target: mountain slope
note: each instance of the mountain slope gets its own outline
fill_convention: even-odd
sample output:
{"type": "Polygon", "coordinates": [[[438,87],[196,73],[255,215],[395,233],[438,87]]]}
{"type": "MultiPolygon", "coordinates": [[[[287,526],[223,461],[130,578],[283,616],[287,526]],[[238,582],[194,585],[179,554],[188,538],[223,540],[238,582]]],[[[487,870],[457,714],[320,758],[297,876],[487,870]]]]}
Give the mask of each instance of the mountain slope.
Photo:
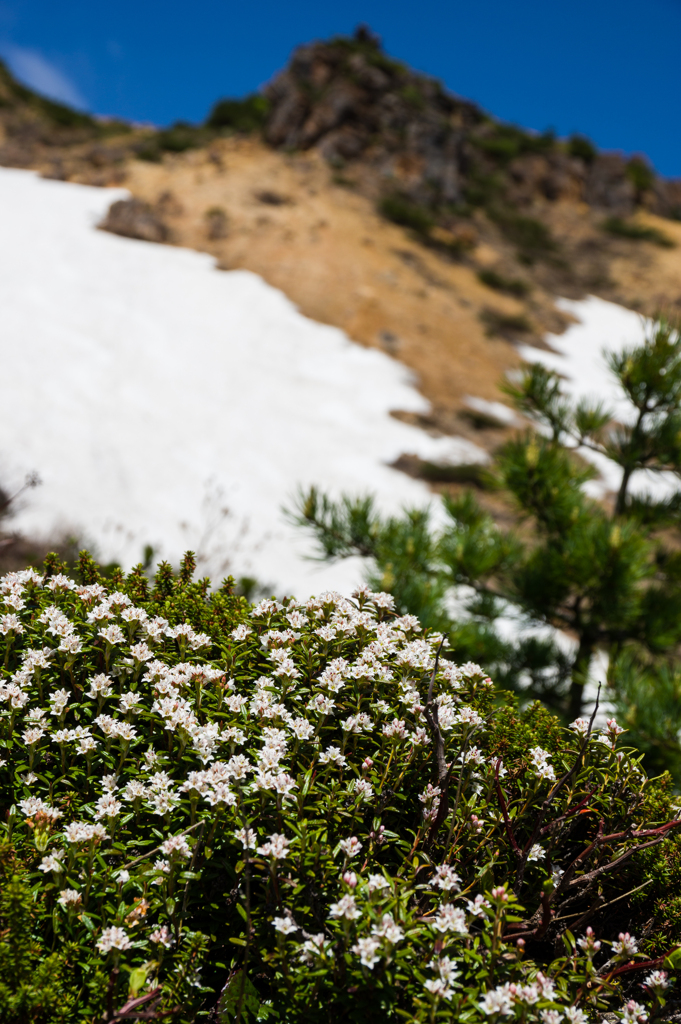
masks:
{"type": "Polygon", "coordinates": [[[288,67],[257,97],[217,103],[204,126],[176,125],[162,131],[127,130],[94,122],[47,131],[44,112],[38,118],[35,97],[16,98],[0,114],[6,140],[0,148],[0,163],[35,167],[47,176],[100,185],[124,183],[142,204],[110,216],[105,226],[120,233],[207,251],[224,267],[251,269],[282,290],[310,317],[342,328],[364,345],[382,348],[409,366],[434,410],[418,422],[435,431],[464,434],[491,448],[500,440],[503,424],[471,413],[467,396],[495,400],[498,379],[519,364],[518,343],[540,344],[547,331],[560,332],[569,320],[555,305],[556,295],[578,298],[591,293],[649,314],[681,309],[681,223],[673,219],[681,208],[681,183],[658,178],[643,159],[598,152],[585,140],[538,136],[496,121],[473,104],[446,93],[438,83],[388,58],[364,29],[353,38],[311,44],[296,50],[288,67]]]}

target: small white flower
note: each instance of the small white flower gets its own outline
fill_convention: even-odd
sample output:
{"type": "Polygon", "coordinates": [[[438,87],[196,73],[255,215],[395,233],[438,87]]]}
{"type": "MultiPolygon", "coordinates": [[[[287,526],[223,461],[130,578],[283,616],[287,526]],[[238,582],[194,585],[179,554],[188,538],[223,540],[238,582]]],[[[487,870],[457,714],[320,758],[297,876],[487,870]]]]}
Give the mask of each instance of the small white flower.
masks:
{"type": "Polygon", "coordinates": [[[304,962],[309,964],[314,962],[314,958],[323,955],[326,951],[326,942],[324,933],[319,933],[314,935],[310,935],[302,944],[299,954],[299,959],[304,962]]]}
{"type": "Polygon", "coordinates": [[[33,817],[40,814],[52,820],[62,817],[62,811],[49,805],[39,797],[32,796],[20,801],[19,802],[19,808],[26,817],[33,817]]]}
{"type": "Polygon", "coordinates": [[[231,631],[230,635],[233,640],[240,641],[246,639],[254,631],[245,624],[241,624],[231,631]]]}
{"type": "Polygon", "coordinates": [[[103,953],[107,953],[112,949],[125,950],[129,949],[132,944],[125,930],[121,927],[115,926],[103,929],[101,938],[97,941],[97,948],[103,953]]]}
{"type": "Polygon", "coordinates": [[[395,718],[390,722],[383,725],[382,732],[386,737],[396,739],[403,739],[406,737],[407,733],[405,721],[400,719],[395,718]]]}
{"type": "Polygon", "coordinates": [[[459,891],[461,879],[449,864],[436,866],[436,872],[432,883],[439,888],[446,891],[459,891]]]}
{"type": "Polygon", "coordinates": [[[174,941],[171,933],[167,926],[163,925],[160,929],[156,929],[149,937],[151,942],[162,945],[167,948],[168,948],[172,945],[174,941]]]}
{"type": "Polygon", "coordinates": [[[288,856],[288,847],[291,843],[284,835],[275,833],[269,837],[269,841],[257,849],[258,853],[264,856],[269,856],[275,859],[282,859],[288,856]]]}
{"type": "Polygon", "coordinates": [[[257,842],[257,835],[255,831],[249,828],[241,828],[234,833],[235,837],[243,844],[244,849],[255,849],[257,842]]]}
{"type": "Polygon", "coordinates": [[[442,979],[429,979],[424,982],[424,986],[428,992],[437,997],[450,1000],[455,991],[442,979]]]}
{"type": "Polygon", "coordinates": [[[104,638],[107,644],[112,645],[122,644],[125,640],[125,636],[121,628],[117,625],[111,625],[99,631],[98,635],[104,638]]]}
{"type": "Polygon", "coordinates": [[[192,852],[185,836],[171,836],[160,846],[161,852],[170,857],[174,856],[188,858],[190,857],[192,852]]]}
{"type": "Polygon", "coordinates": [[[322,715],[326,715],[332,712],[332,711],[335,706],[335,702],[322,694],[318,694],[308,702],[307,709],[322,715]]]}
{"type": "Polygon", "coordinates": [[[612,947],[615,953],[624,957],[632,957],[638,952],[638,948],[636,938],[628,933],[620,933],[617,941],[613,943],[612,947]]]}
{"type": "Polygon", "coordinates": [[[309,721],[301,717],[291,719],[290,726],[297,739],[302,740],[306,740],[314,735],[315,729],[313,725],[309,721]]]}
{"type": "Polygon", "coordinates": [[[486,900],[482,894],[478,894],[473,901],[467,901],[468,911],[474,916],[484,917],[484,911],[491,908],[490,902],[486,900]]]}
{"type": "Polygon", "coordinates": [[[361,842],[355,837],[353,836],[340,841],[340,849],[349,857],[353,857],[359,854],[359,853],[363,847],[361,842]]]}
{"type": "Polygon", "coordinates": [[[467,934],[467,928],[465,914],[463,910],[450,904],[444,904],[440,906],[439,911],[431,925],[438,931],[444,933],[451,931],[456,933],[467,934]]]}
{"type": "Polygon", "coordinates": [[[345,918],[349,920],[357,919],[361,917],[361,912],[356,906],[355,897],[351,894],[346,894],[339,901],[330,905],[329,912],[329,917],[334,918],[345,918]]]}
{"type": "Polygon", "coordinates": [[[657,970],[650,973],[644,980],[644,985],[659,994],[670,986],[667,973],[664,971],[657,970]]]}
{"type": "Polygon", "coordinates": [[[45,729],[38,727],[32,727],[24,730],[22,737],[25,743],[30,746],[35,746],[45,734],[45,729]]]}
{"type": "Polygon", "coordinates": [[[99,820],[103,818],[112,818],[118,815],[122,807],[122,803],[116,799],[111,793],[104,793],[98,800],[96,804],[95,819],[99,820]]]}
{"type": "Polygon", "coordinates": [[[350,791],[359,796],[364,803],[370,803],[374,795],[373,786],[365,779],[358,779],[351,783],[350,787],[350,791]]]}
{"type": "Polygon", "coordinates": [[[13,613],[11,613],[0,616],[0,632],[5,636],[8,632],[12,632],[16,634],[23,634],[24,628],[20,620],[17,615],[13,613]]]}
{"type": "Polygon", "coordinates": [[[71,906],[75,906],[81,902],[81,894],[77,890],[71,889],[65,889],[60,891],[60,896],[57,902],[62,906],[66,908],[71,906]]]}
{"type": "Polygon", "coordinates": [[[500,1014],[507,1017],[512,1011],[513,999],[509,984],[501,985],[485,994],[479,1004],[480,1008],[487,1015],[500,1014]]]}
{"type": "Polygon", "coordinates": [[[335,746],[330,746],[319,755],[319,763],[322,764],[331,763],[343,768],[347,763],[346,757],[342,755],[339,747],[335,746]]]}
{"type": "Polygon", "coordinates": [[[61,850],[57,850],[43,858],[38,869],[46,873],[49,872],[61,873],[64,869],[62,861],[65,852],[61,850]]]}
{"type": "Polygon", "coordinates": [[[587,1024],[588,1018],[585,1012],[577,1007],[570,1006],[564,1009],[564,1017],[572,1024],[587,1024]]]}
{"type": "Polygon", "coordinates": [[[362,965],[372,969],[375,964],[380,960],[380,956],[376,955],[381,944],[379,939],[368,937],[358,939],[357,943],[351,947],[352,951],[360,956],[360,961],[362,965]]]}
{"type": "Polygon", "coordinates": [[[289,935],[299,930],[299,928],[290,916],[284,917],[275,917],[272,923],[273,927],[280,933],[284,935],[289,935]]]}
{"type": "Polygon", "coordinates": [[[529,852],[527,860],[530,861],[538,861],[544,859],[546,855],[546,851],[542,848],[540,844],[534,844],[529,852]]]}
{"type": "Polygon", "coordinates": [[[381,924],[372,926],[372,934],[379,937],[384,938],[391,944],[395,944],[401,941],[404,937],[404,931],[394,920],[391,914],[387,913],[382,916],[381,924]]]}
{"type": "Polygon", "coordinates": [[[577,944],[590,958],[601,949],[601,942],[595,939],[595,935],[591,926],[587,927],[585,937],[580,938],[577,940],[577,944]]]}

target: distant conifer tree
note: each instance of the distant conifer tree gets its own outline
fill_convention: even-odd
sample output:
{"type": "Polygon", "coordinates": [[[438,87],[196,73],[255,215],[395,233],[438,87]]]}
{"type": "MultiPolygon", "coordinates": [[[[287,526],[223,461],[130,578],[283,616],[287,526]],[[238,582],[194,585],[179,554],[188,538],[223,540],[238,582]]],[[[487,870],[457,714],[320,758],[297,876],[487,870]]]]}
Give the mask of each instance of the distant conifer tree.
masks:
{"type": "Polygon", "coordinates": [[[370,556],[369,583],[394,594],[400,611],[418,614],[423,622],[448,632],[457,655],[494,665],[501,685],[541,699],[571,719],[581,715],[585,683],[599,651],[609,655],[607,678],[613,702],[623,707],[635,740],[659,761],[681,768],[677,735],[681,724],[681,671],[674,668],[681,641],[681,490],[675,486],[681,479],[681,342],[677,326],[663,319],[652,327],[644,343],[606,357],[631,412],[622,423],[602,403],[574,402],[562,392],[558,375],[538,365],[526,368],[519,383],[503,385],[517,407],[538,426],[507,442],[496,455],[493,477],[513,502],[519,523],[513,532],[502,529],[470,493],[442,500],[447,525],[437,526],[428,510],[410,510],[399,516],[383,517],[369,497],[333,501],[313,488],[300,496],[294,519],[313,532],[324,560],[357,555],[370,556]],[[621,483],[614,499],[598,501],[586,494],[584,485],[598,474],[579,452],[591,451],[621,468],[621,483]],[[664,498],[631,487],[634,474],[642,470],[665,475],[670,485],[664,498]],[[556,629],[577,640],[573,651],[557,641],[556,629]],[[509,628],[508,617],[516,619],[517,628],[509,628]]]}

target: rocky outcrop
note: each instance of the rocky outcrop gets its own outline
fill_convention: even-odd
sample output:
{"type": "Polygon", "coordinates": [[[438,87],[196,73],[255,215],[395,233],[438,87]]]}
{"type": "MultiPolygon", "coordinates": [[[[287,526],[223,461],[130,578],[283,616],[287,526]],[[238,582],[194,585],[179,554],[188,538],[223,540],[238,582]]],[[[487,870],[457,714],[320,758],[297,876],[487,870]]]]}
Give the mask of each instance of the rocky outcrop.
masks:
{"type": "Polygon", "coordinates": [[[383,54],[376,39],[361,29],[353,40],[341,39],[302,47],[295,52],[288,68],[275,79],[265,92],[271,106],[264,138],[277,148],[302,149],[317,146],[329,162],[342,163],[364,157],[387,178],[394,179],[415,199],[460,202],[463,158],[462,145],[466,132],[480,122],[483,116],[476,106],[447,94],[436,81],[417,75],[383,54]],[[417,174],[408,174],[409,168],[418,167],[417,174]]]}
{"type": "Polygon", "coordinates": [[[115,201],[109,209],[105,218],[99,225],[99,229],[130,238],[152,242],[163,243],[170,240],[170,232],[167,226],[151,205],[134,198],[115,201]]]}
{"type": "Polygon", "coordinates": [[[360,28],[353,39],[342,38],[299,47],[287,67],[264,91],[270,106],[264,136],[271,146],[295,151],[316,147],[330,163],[339,165],[360,160],[378,172],[378,188],[399,191],[413,201],[433,207],[444,204],[486,205],[499,202],[528,207],[540,200],[574,199],[611,214],[629,215],[638,205],[665,216],[678,215],[681,183],[662,183],[639,157],[632,161],[617,153],[599,153],[585,140],[563,143],[548,135],[539,136],[493,120],[474,104],[447,93],[437,81],[415,73],[384,54],[376,37],[360,28]]]}

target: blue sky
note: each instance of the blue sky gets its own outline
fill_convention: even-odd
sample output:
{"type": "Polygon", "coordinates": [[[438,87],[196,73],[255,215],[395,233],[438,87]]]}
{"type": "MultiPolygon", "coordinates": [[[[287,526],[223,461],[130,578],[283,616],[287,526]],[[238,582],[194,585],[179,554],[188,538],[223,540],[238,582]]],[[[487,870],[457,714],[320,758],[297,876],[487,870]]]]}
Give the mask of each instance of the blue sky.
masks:
{"type": "Polygon", "coordinates": [[[497,116],[539,131],[551,126],[561,135],[580,130],[605,148],[646,153],[662,173],[681,177],[681,77],[678,71],[678,43],[681,38],[681,0],[515,0],[467,0],[419,0],[344,0],[343,4],[308,0],[241,2],[230,0],[164,0],[119,0],[114,4],[94,3],[90,0],[0,0],[0,52],[21,79],[53,96],[97,113],[164,125],[176,119],[201,120],[217,97],[237,96],[256,89],[284,65],[295,44],[352,30],[358,22],[366,22],[381,36],[389,53],[441,79],[450,90],[472,99],[497,116]]]}

